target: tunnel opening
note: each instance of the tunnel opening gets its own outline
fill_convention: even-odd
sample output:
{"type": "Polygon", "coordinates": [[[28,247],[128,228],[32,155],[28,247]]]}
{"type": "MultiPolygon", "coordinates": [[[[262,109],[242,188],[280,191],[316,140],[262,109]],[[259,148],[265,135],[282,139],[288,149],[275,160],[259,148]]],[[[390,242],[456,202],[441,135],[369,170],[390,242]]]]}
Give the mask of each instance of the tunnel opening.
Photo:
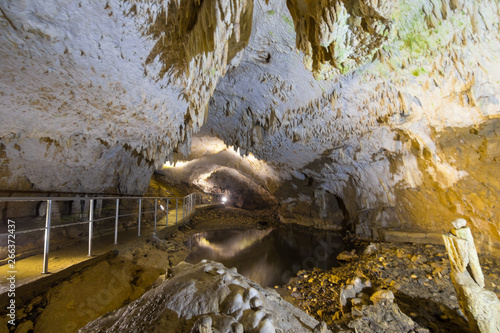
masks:
{"type": "Polygon", "coordinates": [[[277,200],[270,190],[276,177],[274,170],[265,163],[257,159],[251,154],[244,155],[240,154],[238,149],[225,145],[220,139],[204,136],[195,136],[192,141],[191,153],[187,156],[179,156],[184,159],[173,164],[167,162],[162,168],[155,170],[156,174],[162,177],[170,184],[184,184],[194,191],[200,191],[206,193],[223,194],[227,205],[249,210],[270,209],[277,206],[277,200]]]}

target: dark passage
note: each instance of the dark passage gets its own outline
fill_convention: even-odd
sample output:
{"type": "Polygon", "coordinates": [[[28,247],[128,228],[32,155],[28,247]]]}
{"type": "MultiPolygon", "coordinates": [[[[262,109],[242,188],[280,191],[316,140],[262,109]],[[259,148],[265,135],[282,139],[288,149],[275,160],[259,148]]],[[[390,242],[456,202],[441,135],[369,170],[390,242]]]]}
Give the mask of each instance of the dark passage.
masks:
{"type": "Polygon", "coordinates": [[[190,238],[187,245],[195,250],[185,260],[190,263],[198,263],[202,258],[221,262],[227,267],[236,267],[239,273],[264,286],[283,285],[298,271],[304,269],[312,269],[316,267],[326,269],[337,266],[336,256],[344,250],[345,246],[340,235],[334,232],[311,230],[293,227],[261,230],[259,229],[240,229],[220,230],[198,233],[190,238]]]}

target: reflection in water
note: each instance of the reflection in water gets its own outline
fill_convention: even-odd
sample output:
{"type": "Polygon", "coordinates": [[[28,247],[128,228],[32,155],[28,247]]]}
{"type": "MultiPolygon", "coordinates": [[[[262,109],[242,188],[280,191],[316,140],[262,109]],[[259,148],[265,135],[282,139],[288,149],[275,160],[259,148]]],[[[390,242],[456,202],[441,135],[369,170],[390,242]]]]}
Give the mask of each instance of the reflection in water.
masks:
{"type": "Polygon", "coordinates": [[[334,232],[326,231],[314,231],[290,227],[285,228],[261,230],[255,229],[237,229],[210,231],[197,234],[191,237],[187,245],[194,250],[187,258],[187,262],[196,263],[203,259],[218,261],[229,267],[236,267],[241,274],[264,286],[281,285],[286,283],[300,269],[311,269],[315,267],[326,269],[337,266],[336,256],[343,251],[345,247],[339,234],[334,232]]]}

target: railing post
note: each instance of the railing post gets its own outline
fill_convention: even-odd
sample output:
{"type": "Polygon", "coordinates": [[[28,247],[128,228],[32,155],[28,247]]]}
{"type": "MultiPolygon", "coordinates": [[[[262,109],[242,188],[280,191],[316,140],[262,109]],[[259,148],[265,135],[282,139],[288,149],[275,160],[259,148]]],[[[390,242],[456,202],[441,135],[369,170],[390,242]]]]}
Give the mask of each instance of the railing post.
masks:
{"type": "Polygon", "coordinates": [[[114,245],[117,245],[118,243],[118,230],[119,212],[119,203],[120,199],[116,199],[116,206],[115,223],[115,230],[114,241],[114,245]]]}
{"type": "Polygon", "coordinates": [[[138,238],[141,234],[140,235],[141,228],[141,219],[142,211],[141,213],[142,207],[142,199],[139,199],[139,211],[138,215],[139,213],[138,222],[138,238]]]}
{"type": "Polygon", "coordinates": [[[45,231],[44,242],[44,250],[43,265],[42,274],[47,274],[48,272],[49,249],[50,237],[51,212],[51,208],[52,200],[47,200],[46,215],[45,231]]]}
{"type": "Polygon", "coordinates": [[[90,203],[89,220],[89,235],[88,252],[88,256],[91,257],[92,255],[92,245],[93,227],[94,203],[94,199],[90,199],[90,203]]]}
{"type": "Polygon", "coordinates": [[[169,201],[171,200],[167,199],[166,212],[166,227],[168,227],[169,209],[169,201]]]}
{"type": "Polygon", "coordinates": [[[176,218],[175,223],[177,226],[178,220],[178,198],[176,198],[176,218]]]}
{"type": "Polygon", "coordinates": [[[155,204],[154,219],[154,231],[153,235],[156,235],[156,231],[157,217],[157,201],[159,200],[155,199],[155,204]]]}

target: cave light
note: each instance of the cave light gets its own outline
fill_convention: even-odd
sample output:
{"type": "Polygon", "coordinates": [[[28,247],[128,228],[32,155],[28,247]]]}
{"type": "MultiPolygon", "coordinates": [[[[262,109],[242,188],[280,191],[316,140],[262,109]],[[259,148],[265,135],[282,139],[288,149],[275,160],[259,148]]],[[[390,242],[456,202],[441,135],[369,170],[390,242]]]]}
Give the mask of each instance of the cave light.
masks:
{"type": "Polygon", "coordinates": [[[174,163],[168,161],[163,164],[163,168],[181,168],[189,164],[190,161],[178,161],[174,163]]]}
{"type": "Polygon", "coordinates": [[[193,183],[201,188],[206,192],[210,192],[210,190],[213,186],[212,182],[206,180],[218,169],[215,169],[211,171],[200,175],[197,180],[193,181],[193,183]]]}

